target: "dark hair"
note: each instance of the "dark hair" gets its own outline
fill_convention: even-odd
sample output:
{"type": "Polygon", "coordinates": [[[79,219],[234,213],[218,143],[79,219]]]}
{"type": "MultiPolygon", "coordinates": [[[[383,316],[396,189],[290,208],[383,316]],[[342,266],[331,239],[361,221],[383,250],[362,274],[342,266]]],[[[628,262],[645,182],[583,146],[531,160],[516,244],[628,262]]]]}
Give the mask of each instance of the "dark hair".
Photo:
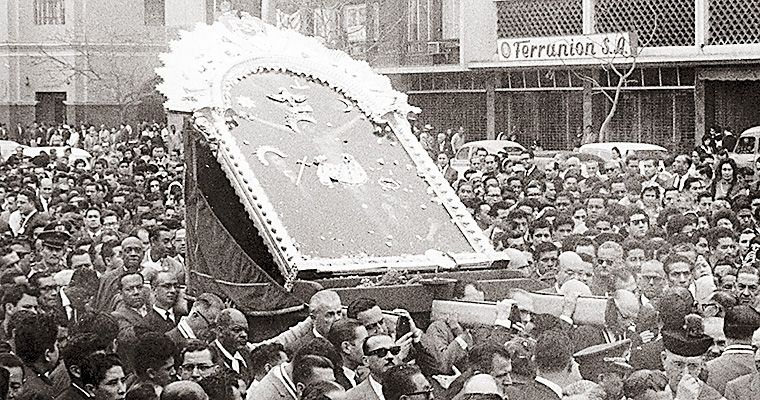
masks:
{"type": "Polygon", "coordinates": [[[475,280],[465,279],[461,279],[456,281],[454,285],[452,296],[455,299],[459,299],[463,298],[465,294],[465,290],[467,286],[472,286],[477,290],[482,292],[483,291],[482,287],[479,282],[475,280]]]}
{"type": "Polygon", "coordinates": [[[79,333],[95,333],[104,341],[110,345],[117,337],[119,332],[119,326],[117,321],[109,314],[101,312],[88,312],[81,316],[79,321],[71,332],[72,335],[79,333]]]}
{"type": "Polygon", "coordinates": [[[358,328],[363,327],[362,323],[355,319],[345,318],[337,321],[332,325],[326,337],[327,339],[333,346],[338,353],[341,353],[342,342],[352,342],[357,338],[356,331],[358,328]]]}
{"type": "Polygon", "coordinates": [[[127,391],[126,395],[125,400],[159,400],[159,396],[156,394],[155,385],[150,382],[139,382],[133,386],[127,391]]]}
{"type": "Polygon", "coordinates": [[[58,325],[55,320],[53,315],[45,314],[39,314],[25,320],[15,328],[16,331],[14,335],[17,356],[26,364],[31,364],[37,362],[44,356],[46,351],[53,351],[56,344],[58,329],[58,325]]]}
{"type": "Polygon", "coordinates": [[[547,229],[548,227],[550,234],[554,231],[553,227],[550,221],[546,219],[542,218],[537,220],[536,220],[531,223],[529,231],[531,236],[534,234],[536,230],[541,229],[547,229]]]}
{"type": "Polygon", "coordinates": [[[296,383],[306,384],[311,381],[314,373],[314,370],[318,368],[323,369],[327,369],[334,370],[334,365],[330,360],[322,356],[310,354],[307,354],[293,359],[293,382],[296,383]]]}
{"type": "Polygon", "coordinates": [[[190,339],[181,351],[180,356],[180,360],[184,360],[184,356],[188,353],[201,352],[207,350],[210,352],[212,362],[216,364],[219,360],[219,356],[215,346],[208,345],[208,344],[200,340],[196,339],[190,339]]]}
{"type": "Polygon", "coordinates": [[[233,391],[233,387],[237,387],[240,375],[228,368],[220,368],[213,374],[202,379],[199,383],[210,399],[219,400],[231,400],[234,398],[233,391]]]}
{"type": "Polygon", "coordinates": [[[415,392],[416,388],[413,377],[421,373],[420,368],[413,364],[402,364],[391,367],[383,373],[382,383],[383,381],[382,389],[383,395],[386,400],[399,400],[401,397],[415,392]]]}
{"type": "Polygon", "coordinates": [[[71,374],[70,369],[73,366],[82,366],[88,356],[98,351],[106,350],[106,346],[103,345],[103,340],[98,337],[95,333],[83,333],[75,335],[70,338],[68,344],[61,354],[64,364],[69,374],[71,374]]]}
{"type": "Polygon", "coordinates": [[[539,258],[542,253],[555,251],[559,251],[559,249],[554,243],[550,242],[542,242],[535,246],[535,254],[537,259],[539,258]]]}
{"type": "Polygon", "coordinates": [[[538,369],[544,372],[558,372],[568,368],[572,361],[573,355],[573,346],[571,340],[564,334],[557,331],[546,331],[538,338],[535,349],[535,361],[538,369]]]}
{"type": "Polygon", "coordinates": [[[118,280],[117,281],[118,286],[119,290],[123,290],[122,283],[123,278],[128,277],[126,276],[136,275],[140,277],[144,285],[145,281],[144,277],[141,272],[134,271],[136,272],[126,271],[120,275],[118,280]]]}
{"type": "Polygon", "coordinates": [[[694,266],[690,260],[684,256],[672,253],[667,256],[663,262],[663,269],[666,274],[669,274],[671,267],[675,264],[680,263],[684,263],[690,266],[690,270],[693,270],[694,266]]]}
{"type": "Polygon", "coordinates": [[[708,240],[709,248],[713,249],[717,248],[720,239],[725,238],[731,238],[735,240],[736,237],[733,231],[727,228],[721,227],[716,227],[709,230],[706,235],[708,240]]]}
{"type": "Polygon", "coordinates": [[[284,346],[280,343],[265,343],[253,349],[250,354],[251,364],[249,367],[255,374],[264,373],[267,364],[274,364],[280,360],[280,354],[285,352],[284,346]]]}
{"type": "Polygon", "coordinates": [[[492,341],[487,341],[473,346],[468,353],[468,358],[469,366],[475,371],[485,373],[489,373],[492,367],[493,359],[495,355],[499,355],[507,359],[511,359],[510,354],[504,346],[492,341]]]}
{"type": "Polygon", "coordinates": [[[24,284],[15,284],[4,289],[1,301],[3,306],[3,313],[6,304],[12,304],[15,308],[19,302],[25,294],[32,297],[36,297],[40,294],[31,289],[28,285],[24,284]]]}
{"type": "Polygon", "coordinates": [[[146,332],[138,338],[133,350],[134,365],[135,371],[140,377],[144,377],[148,369],[158,370],[163,366],[167,359],[172,358],[176,355],[177,351],[176,346],[167,336],[156,332],[146,332]]]}
{"type": "Polygon", "coordinates": [[[109,370],[114,367],[121,367],[122,364],[119,358],[114,354],[107,354],[95,353],[86,357],[85,361],[81,367],[81,380],[84,385],[90,384],[96,386],[105,379],[108,371],[109,370]]]}
{"type": "Polygon", "coordinates": [[[316,382],[312,382],[306,385],[302,393],[301,400],[330,400],[330,398],[327,394],[335,391],[339,391],[343,390],[342,386],[341,386],[335,382],[329,381],[318,381],[316,382]]]}
{"type": "Polygon", "coordinates": [[[374,299],[362,297],[357,299],[353,301],[348,305],[347,312],[347,317],[349,318],[356,319],[359,313],[369,310],[377,306],[377,302],[374,299]]]}

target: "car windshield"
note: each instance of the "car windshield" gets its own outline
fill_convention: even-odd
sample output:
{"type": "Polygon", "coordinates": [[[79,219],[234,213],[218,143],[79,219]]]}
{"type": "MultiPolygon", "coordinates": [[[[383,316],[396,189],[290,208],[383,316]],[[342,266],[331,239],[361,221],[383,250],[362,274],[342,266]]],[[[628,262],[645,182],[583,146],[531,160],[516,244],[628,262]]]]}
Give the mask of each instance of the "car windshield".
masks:
{"type": "Polygon", "coordinates": [[[755,147],[755,143],[756,139],[753,137],[740,137],[734,151],[737,154],[754,154],[755,147]]]}

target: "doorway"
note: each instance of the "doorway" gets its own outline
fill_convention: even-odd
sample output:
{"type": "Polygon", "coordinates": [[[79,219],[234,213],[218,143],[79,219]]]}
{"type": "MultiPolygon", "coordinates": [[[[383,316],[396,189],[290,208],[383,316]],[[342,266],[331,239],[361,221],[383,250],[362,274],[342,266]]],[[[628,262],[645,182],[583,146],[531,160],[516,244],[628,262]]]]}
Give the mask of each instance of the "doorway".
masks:
{"type": "Polygon", "coordinates": [[[36,99],[37,103],[35,107],[35,116],[36,122],[41,123],[45,122],[50,125],[62,124],[66,122],[66,106],[64,103],[67,97],[66,92],[36,92],[36,99]]]}

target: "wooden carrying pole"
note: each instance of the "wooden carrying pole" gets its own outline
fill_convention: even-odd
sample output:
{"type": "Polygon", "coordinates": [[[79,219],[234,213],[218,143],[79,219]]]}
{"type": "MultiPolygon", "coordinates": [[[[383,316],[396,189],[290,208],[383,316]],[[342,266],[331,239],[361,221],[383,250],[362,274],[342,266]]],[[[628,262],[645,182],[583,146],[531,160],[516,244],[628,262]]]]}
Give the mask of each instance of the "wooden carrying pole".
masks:
{"type": "MultiPolygon", "coordinates": [[[[462,325],[493,325],[496,319],[497,313],[495,302],[469,302],[450,300],[433,300],[431,314],[431,321],[442,319],[449,315],[454,315],[462,325]]],[[[605,325],[605,317],[608,305],[614,307],[614,302],[610,302],[608,298],[602,297],[579,297],[573,317],[574,323],[581,325],[605,325]]],[[[531,293],[535,313],[540,314],[544,313],[558,316],[562,313],[563,296],[557,294],[531,293]]]]}

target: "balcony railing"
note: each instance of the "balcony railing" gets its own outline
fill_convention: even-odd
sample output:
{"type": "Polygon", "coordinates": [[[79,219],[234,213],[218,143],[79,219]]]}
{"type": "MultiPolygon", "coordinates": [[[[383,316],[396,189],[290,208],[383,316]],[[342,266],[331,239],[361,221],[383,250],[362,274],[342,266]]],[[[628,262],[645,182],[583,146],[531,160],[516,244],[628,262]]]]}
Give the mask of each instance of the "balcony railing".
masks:
{"type": "Polygon", "coordinates": [[[349,45],[347,51],[352,57],[365,60],[375,67],[400,66],[420,66],[454,64],[459,64],[459,40],[439,40],[437,41],[418,41],[394,44],[383,41],[354,42],[349,45]]]}

